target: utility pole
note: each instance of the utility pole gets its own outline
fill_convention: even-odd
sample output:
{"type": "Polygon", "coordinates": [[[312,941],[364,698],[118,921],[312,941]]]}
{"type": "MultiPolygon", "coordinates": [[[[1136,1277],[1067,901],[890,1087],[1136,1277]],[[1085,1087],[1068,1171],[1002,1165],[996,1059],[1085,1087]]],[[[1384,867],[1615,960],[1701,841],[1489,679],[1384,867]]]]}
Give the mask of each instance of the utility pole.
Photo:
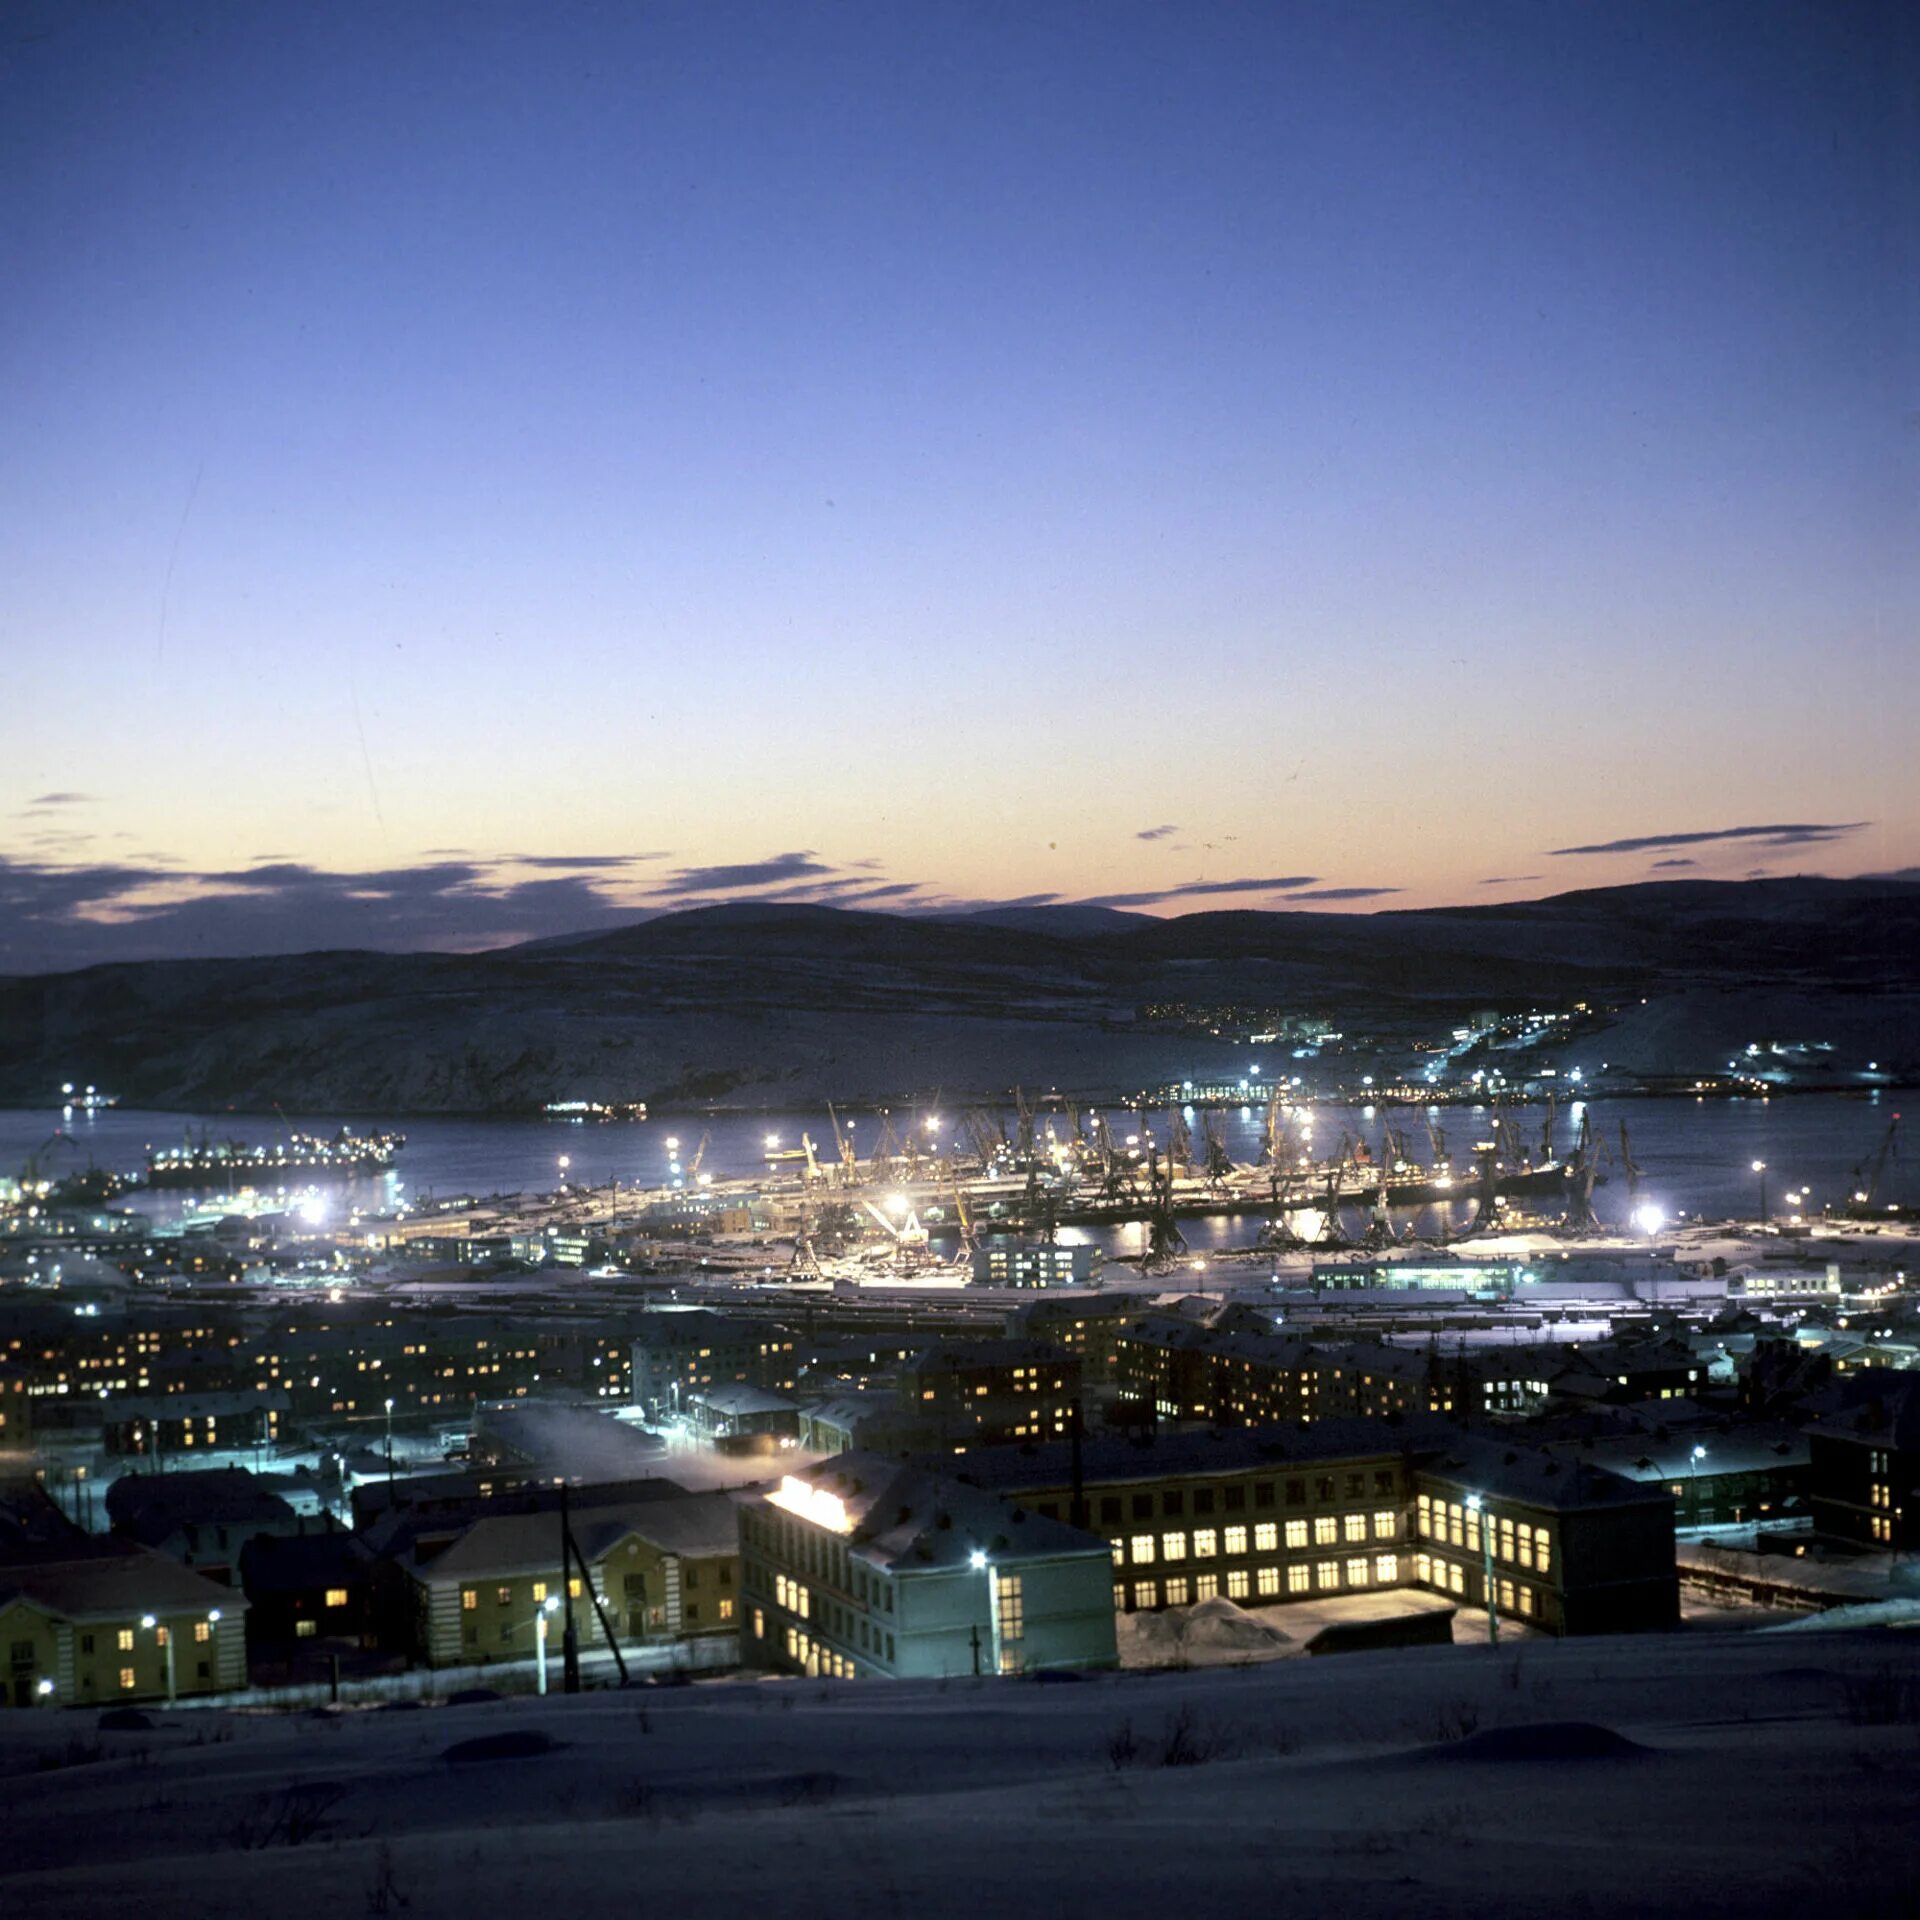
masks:
{"type": "Polygon", "coordinates": [[[565,1607],[563,1637],[563,1691],[569,1695],[581,1692],[579,1649],[571,1583],[569,1576],[572,1561],[569,1492],[567,1485],[563,1480],[560,1490],[560,1515],[562,1539],[561,1565],[565,1607]]]}

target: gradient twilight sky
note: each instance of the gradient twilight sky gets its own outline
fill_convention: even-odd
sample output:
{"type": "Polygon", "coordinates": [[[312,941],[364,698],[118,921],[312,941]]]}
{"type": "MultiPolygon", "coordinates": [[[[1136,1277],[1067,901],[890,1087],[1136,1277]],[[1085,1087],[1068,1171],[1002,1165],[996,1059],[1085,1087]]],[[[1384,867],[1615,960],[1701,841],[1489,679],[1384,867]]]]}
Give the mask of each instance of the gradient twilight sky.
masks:
{"type": "Polygon", "coordinates": [[[573,3],[25,0],[0,15],[0,969],[115,955],[339,944],[477,944],[745,892],[916,906],[1048,896],[1145,907],[1476,903],[1638,878],[1920,866],[1920,20],[1902,4],[1527,4],[573,3]]]}

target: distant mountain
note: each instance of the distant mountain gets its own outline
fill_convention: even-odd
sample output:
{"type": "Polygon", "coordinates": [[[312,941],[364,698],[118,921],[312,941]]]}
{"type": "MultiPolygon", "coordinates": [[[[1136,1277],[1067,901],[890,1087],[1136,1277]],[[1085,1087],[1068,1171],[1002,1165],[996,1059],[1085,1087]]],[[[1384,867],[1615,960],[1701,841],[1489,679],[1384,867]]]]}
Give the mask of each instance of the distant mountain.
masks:
{"type": "Polygon", "coordinates": [[[1155,923],[1152,916],[1106,907],[1066,903],[1025,907],[1000,907],[973,911],[969,914],[934,917],[1064,938],[1087,937],[1130,931],[1155,923]]]}
{"type": "Polygon", "coordinates": [[[1239,1005],[1325,1014],[1360,1032],[1429,1034],[1469,1009],[1593,1002],[1630,1008],[1642,1053],[1684,1072],[1724,1064],[1727,1037],[1856,1035],[1893,1069],[1920,1068],[1920,886],[1898,880],[1655,883],[1497,906],[1364,914],[1210,912],[1163,920],[1075,906],[996,909],[945,919],[777,903],[744,903],[656,916],[613,931],[473,955],[328,953],[269,959],[154,962],[0,980],[0,1104],[43,1104],[63,1080],[87,1080],[143,1107],[377,1114],[525,1111],[560,1097],[760,1103],[885,1098],[939,1086],[956,1098],[1026,1084],[1116,1088],[1237,1066],[1229,1043],[1135,1017],[1146,1004],[1239,1005]]]}

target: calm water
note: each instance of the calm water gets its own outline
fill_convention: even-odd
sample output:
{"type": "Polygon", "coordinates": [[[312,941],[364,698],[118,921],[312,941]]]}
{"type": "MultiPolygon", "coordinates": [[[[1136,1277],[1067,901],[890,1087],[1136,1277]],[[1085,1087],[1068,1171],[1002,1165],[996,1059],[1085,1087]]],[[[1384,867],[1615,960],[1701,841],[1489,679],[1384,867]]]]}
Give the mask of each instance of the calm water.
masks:
{"type": "MultiPolygon", "coordinates": [[[[565,1177],[577,1184],[661,1187],[678,1157],[684,1178],[703,1135],[708,1139],[701,1168],[721,1178],[764,1173],[767,1136],[790,1148],[808,1131],[821,1158],[832,1159],[832,1126],[821,1113],[659,1116],[644,1122],[573,1125],[535,1120],[413,1119],[402,1124],[408,1142],[392,1175],[329,1186],[328,1192],[370,1211],[437,1195],[541,1192],[565,1177]]],[[[1759,1197],[1752,1161],[1766,1161],[1769,1204],[1779,1213],[1790,1191],[1805,1191],[1808,1210],[1845,1200],[1857,1166],[1877,1150],[1900,1096],[1813,1095],[1762,1100],[1613,1100],[1594,1103],[1591,1123],[1617,1152],[1619,1122],[1628,1123],[1645,1198],[1672,1213],[1751,1216],[1759,1197]]],[[[149,1146],[171,1146],[206,1129],[214,1137],[269,1144],[284,1131],[258,1116],[211,1122],[195,1116],[111,1109],[93,1114],[0,1110],[0,1170],[16,1174],[35,1156],[49,1174],[90,1163],[137,1172],[149,1146]]],[[[1429,1158],[1424,1125],[1415,1109],[1311,1108],[1314,1148],[1330,1154],[1348,1132],[1378,1146],[1388,1124],[1404,1133],[1412,1159],[1429,1158]]],[[[1182,1223],[1195,1250],[1246,1243],[1260,1232],[1257,1215],[1182,1223]]],[[[1490,1124],[1485,1110],[1461,1106],[1438,1110],[1456,1166],[1490,1124]]],[[[1258,1156],[1264,1117],[1256,1107],[1219,1114],[1230,1153],[1244,1163],[1258,1156]]],[[[1889,1162],[1882,1197],[1911,1203],[1920,1197],[1920,1181],[1897,1156],[1889,1162]]],[[[926,1115],[896,1111],[893,1125],[946,1145],[959,1137],[958,1116],[948,1112],[937,1136],[925,1128],[926,1115]]],[[[1626,1186],[1616,1166],[1595,1199],[1603,1219],[1624,1217],[1626,1186]]],[[[128,1202],[156,1219],[171,1217],[190,1201],[176,1193],[152,1193],[128,1202]]],[[[851,1121],[862,1154],[880,1136],[881,1116],[860,1112],[851,1121]]],[[[1139,1114],[1109,1107],[1105,1116],[1117,1142],[1140,1130],[1139,1114]]],[[[1137,1251],[1137,1228],[1089,1234],[1115,1252],[1137,1251]]],[[[291,1127],[330,1134],[351,1116],[293,1116],[291,1127]]],[[[1533,1108],[1518,1116],[1523,1139],[1538,1145],[1544,1114],[1533,1108]]],[[[1156,1139],[1166,1141],[1169,1115],[1148,1116],[1156,1139]]],[[[1563,1151],[1572,1135],[1564,1113],[1556,1137],[1563,1151]]],[[[1041,1115],[1061,1132],[1069,1130],[1064,1115],[1041,1115]]],[[[1464,1201],[1454,1209],[1456,1225],[1472,1210],[1464,1201]]]]}

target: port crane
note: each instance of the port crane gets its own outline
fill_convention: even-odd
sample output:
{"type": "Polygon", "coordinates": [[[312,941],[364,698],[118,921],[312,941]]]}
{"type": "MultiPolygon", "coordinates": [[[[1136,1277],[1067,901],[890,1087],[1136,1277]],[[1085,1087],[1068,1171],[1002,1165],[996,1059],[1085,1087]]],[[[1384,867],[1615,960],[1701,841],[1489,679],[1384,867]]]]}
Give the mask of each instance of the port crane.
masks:
{"type": "Polygon", "coordinates": [[[1863,1218],[1871,1214],[1878,1201],[1889,1161],[1897,1157],[1897,1144],[1902,1115],[1895,1112],[1875,1152],[1854,1169],[1852,1190],[1847,1209],[1850,1216],[1863,1218]]]}

